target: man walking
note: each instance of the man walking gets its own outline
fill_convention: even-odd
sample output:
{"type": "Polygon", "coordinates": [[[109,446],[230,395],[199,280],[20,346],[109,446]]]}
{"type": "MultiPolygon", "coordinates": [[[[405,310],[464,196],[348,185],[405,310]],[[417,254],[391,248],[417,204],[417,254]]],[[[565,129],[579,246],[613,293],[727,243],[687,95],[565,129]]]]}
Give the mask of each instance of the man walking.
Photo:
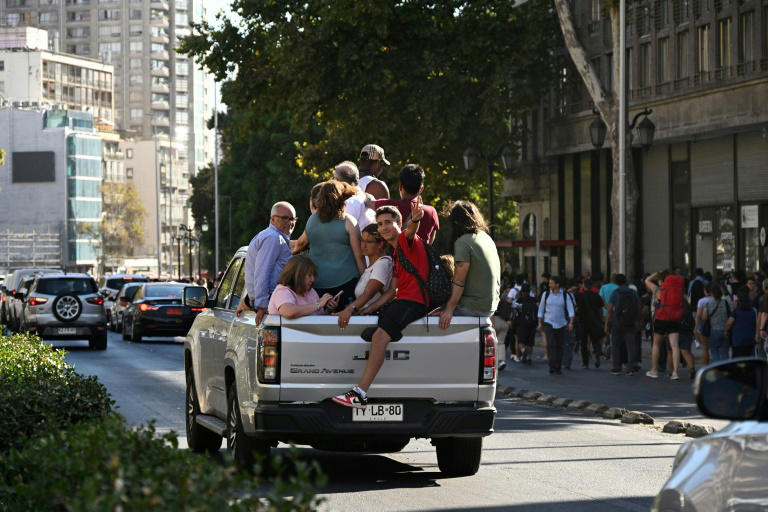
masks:
{"type": "Polygon", "coordinates": [[[543,331],[546,337],[547,347],[547,355],[550,374],[561,374],[561,369],[566,331],[566,326],[569,332],[573,330],[574,308],[572,300],[568,300],[568,294],[562,287],[562,278],[558,276],[552,276],[549,280],[549,289],[543,294],[539,307],[538,317],[539,321],[538,326],[539,331],[543,331]]]}
{"type": "Polygon", "coordinates": [[[390,162],[386,159],[383,148],[374,144],[368,144],[361,149],[359,160],[360,160],[359,171],[360,176],[359,183],[360,189],[365,193],[371,194],[375,199],[384,199],[390,197],[388,188],[384,182],[378,179],[383,169],[383,165],[390,165],[390,162]]]}
{"type": "Polygon", "coordinates": [[[583,282],[583,286],[576,295],[576,301],[579,313],[579,317],[581,328],[581,344],[582,368],[588,368],[590,357],[589,345],[592,344],[592,354],[594,357],[594,364],[596,368],[600,367],[602,352],[602,347],[605,342],[605,331],[603,330],[602,311],[604,304],[602,299],[599,294],[593,291],[593,283],[589,278],[583,282]]]}
{"type": "Polygon", "coordinates": [[[632,375],[639,370],[639,363],[637,357],[639,352],[638,347],[637,327],[640,308],[640,299],[636,292],[627,286],[626,277],[622,274],[616,274],[614,281],[617,286],[616,290],[613,292],[607,305],[607,312],[605,324],[606,331],[611,332],[612,375],[621,375],[622,354],[626,353],[628,358],[627,375],[632,375]]]}
{"type": "Polygon", "coordinates": [[[289,202],[278,202],[273,205],[270,215],[270,225],[254,237],[249,244],[246,256],[245,285],[247,294],[245,300],[241,301],[236,310],[237,317],[248,308],[256,311],[256,324],[260,323],[267,309],[271,295],[277,284],[277,280],[285,265],[291,257],[290,242],[290,236],[295,226],[297,219],[294,207],[289,202]]]}

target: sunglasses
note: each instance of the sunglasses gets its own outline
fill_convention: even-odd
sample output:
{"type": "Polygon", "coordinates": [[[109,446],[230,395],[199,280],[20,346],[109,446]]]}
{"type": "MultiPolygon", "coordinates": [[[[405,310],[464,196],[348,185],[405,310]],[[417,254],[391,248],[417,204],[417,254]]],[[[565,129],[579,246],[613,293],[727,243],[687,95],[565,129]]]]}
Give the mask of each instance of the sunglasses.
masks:
{"type": "Polygon", "coordinates": [[[274,215],[274,217],[276,217],[280,219],[285,221],[294,222],[298,221],[298,217],[286,216],[274,215]]]}

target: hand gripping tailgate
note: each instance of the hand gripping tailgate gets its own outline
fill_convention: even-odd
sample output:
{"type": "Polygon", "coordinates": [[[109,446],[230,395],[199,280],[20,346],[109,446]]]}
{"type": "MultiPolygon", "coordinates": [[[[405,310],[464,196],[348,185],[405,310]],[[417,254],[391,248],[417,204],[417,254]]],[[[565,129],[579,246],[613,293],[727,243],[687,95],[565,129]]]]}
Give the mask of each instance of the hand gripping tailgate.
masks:
{"type": "MultiPolygon", "coordinates": [[[[402,340],[388,344],[385,361],[369,392],[372,398],[428,398],[440,401],[476,401],[478,396],[480,341],[479,319],[475,317],[454,317],[450,327],[444,331],[438,325],[438,316],[412,322],[404,331],[402,340]]],[[[280,358],[280,401],[294,401],[309,402],[320,401],[347,390],[359,381],[364,370],[371,344],[361,339],[360,335],[364,328],[376,325],[377,316],[352,317],[348,327],[342,331],[337,325],[337,318],[333,316],[311,316],[293,320],[282,319],[280,358]]]]}

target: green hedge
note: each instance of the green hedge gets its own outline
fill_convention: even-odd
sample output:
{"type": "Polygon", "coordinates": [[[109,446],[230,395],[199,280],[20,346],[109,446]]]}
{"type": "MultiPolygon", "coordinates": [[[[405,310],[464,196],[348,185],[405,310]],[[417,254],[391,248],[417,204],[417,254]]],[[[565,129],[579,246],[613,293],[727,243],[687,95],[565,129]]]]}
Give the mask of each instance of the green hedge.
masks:
{"type": "Polygon", "coordinates": [[[175,433],[157,436],[152,424],[134,429],[126,428],[120,416],[112,415],[104,419],[76,425],[69,429],[51,433],[33,440],[19,450],[14,449],[4,455],[0,473],[0,510],[71,511],[135,510],[182,511],[260,510],[277,511],[302,511],[315,509],[320,502],[315,496],[315,487],[324,483],[315,463],[309,464],[291,455],[285,459],[276,458],[275,465],[283,472],[271,484],[271,492],[264,494],[257,476],[237,472],[233,464],[222,465],[209,457],[178,449],[175,433]],[[285,469],[289,469],[291,476],[285,477],[285,469]]]}
{"type": "Polygon", "coordinates": [[[35,336],[19,334],[0,338],[0,419],[0,453],[12,447],[20,446],[30,437],[42,434],[52,429],[64,428],[69,424],[101,418],[110,413],[113,403],[105,387],[94,376],[88,377],[80,375],[64,360],[65,352],[55,350],[35,336]]]}

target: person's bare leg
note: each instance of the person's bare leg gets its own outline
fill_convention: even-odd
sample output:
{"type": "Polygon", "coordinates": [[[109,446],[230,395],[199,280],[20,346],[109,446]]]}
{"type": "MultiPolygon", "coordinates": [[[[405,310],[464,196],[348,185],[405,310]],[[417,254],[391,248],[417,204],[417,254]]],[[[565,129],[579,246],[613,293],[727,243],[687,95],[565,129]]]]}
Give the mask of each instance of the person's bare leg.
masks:
{"type": "Polygon", "coordinates": [[[689,369],[694,369],[695,367],[695,363],[693,355],[691,351],[690,350],[680,349],[680,352],[687,365],[689,369]]]}
{"type": "Polygon", "coordinates": [[[700,340],[702,352],[702,366],[706,366],[710,363],[709,344],[709,338],[700,333],[700,340]]]}
{"type": "Polygon", "coordinates": [[[653,334],[652,351],[652,371],[658,372],[659,361],[661,345],[663,340],[663,335],[656,333],[653,334]]]}
{"type": "Polygon", "coordinates": [[[377,328],[372,337],[371,348],[369,352],[369,357],[362,377],[358,386],[367,394],[369,388],[384,362],[386,349],[391,339],[389,335],[382,328],[377,328]]]}
{"type": "Polygon", "coordinates": [[[679,333],[669,333],[669,340],[672,351],[672,373],[677,373],[679,364],[680,357],[679,338],[679,333]]]}

